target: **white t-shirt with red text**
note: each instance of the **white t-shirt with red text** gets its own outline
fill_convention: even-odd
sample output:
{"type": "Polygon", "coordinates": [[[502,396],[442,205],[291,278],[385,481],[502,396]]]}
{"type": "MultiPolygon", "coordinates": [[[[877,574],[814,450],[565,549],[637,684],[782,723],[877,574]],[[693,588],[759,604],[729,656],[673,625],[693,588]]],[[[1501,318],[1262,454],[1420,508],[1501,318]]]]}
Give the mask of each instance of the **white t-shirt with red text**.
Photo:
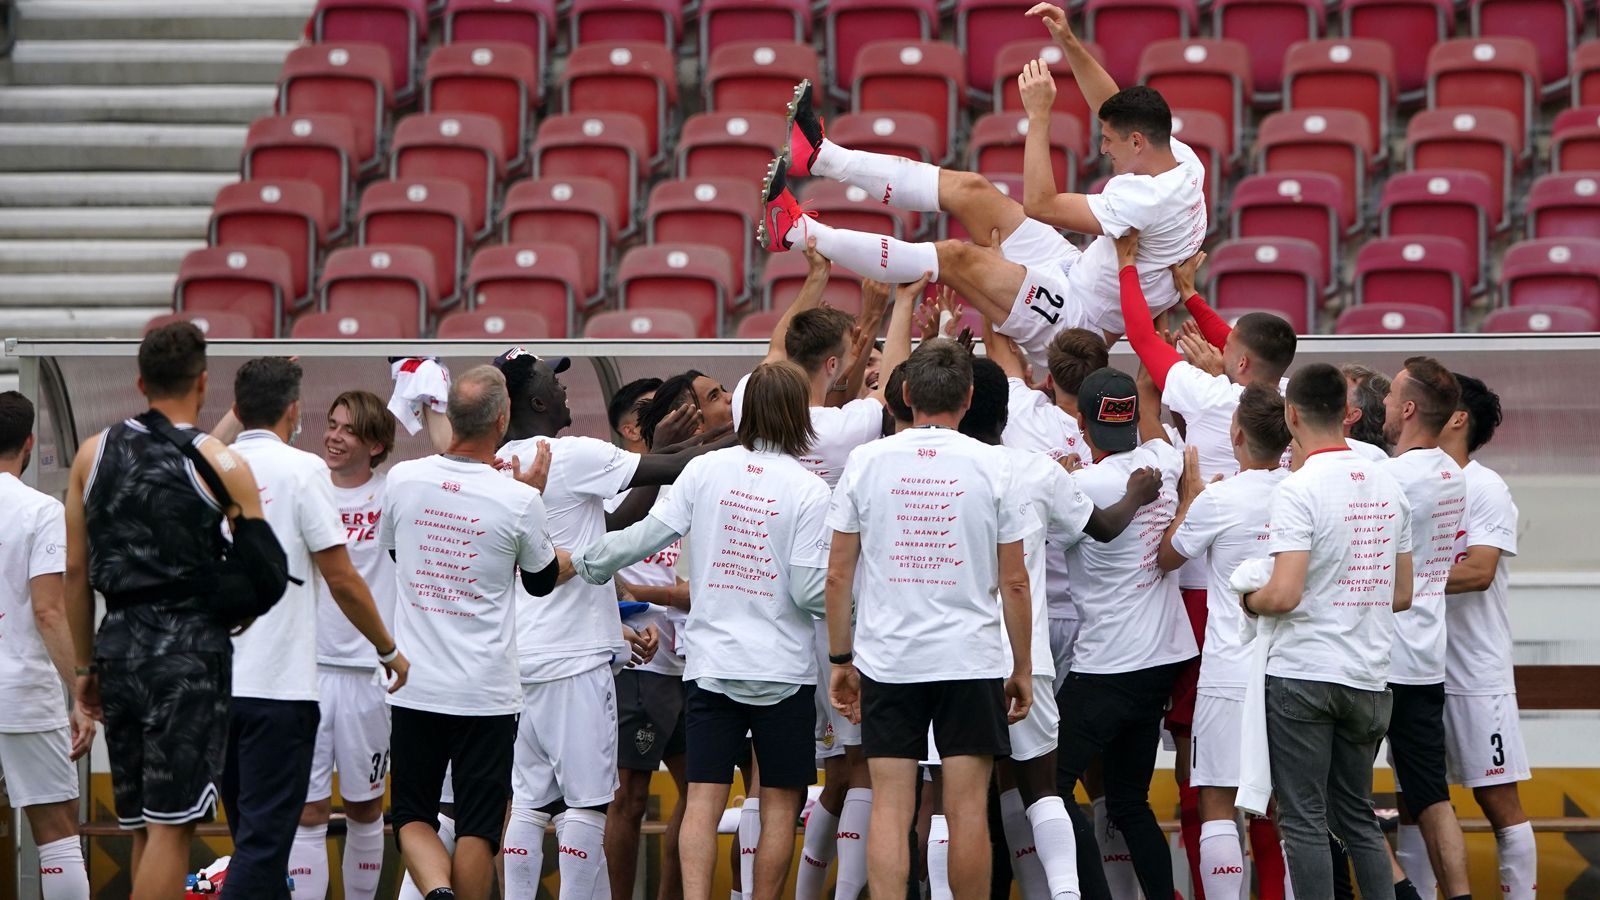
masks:
{"type": "MultiPolygon", "coordinates": [[[[1076,456],[1081,462],[1089,455],[1075,420],[1053,403],[1048,395],[1029,386],[1021,378],[1008,378],[1008,420],[1001,436],[1004,446],[1041,453],[1058,460],[1067,456],[1076,456]]],[[[1078,613],[1072,602],[1065,547],[1047,546],[1045,553],[1045,587],[1049,619],[1077,619],[1078,613]]]]}
{"type": "Polygon", "coordinates": [[[0,733],[49,731],[69,724],[61,677],[52,662],[35,623],[30,581],[36,577],[65,572],[66,548],[64,508],[59,501],[28,486],[9,473],[0,473],[0,507],[6,510],[7,527],[0,534],[0,697],[0,733]]]}
{"type": "MultiPolygon", "coordinates": [[[[687,614],[684,610],[652,603],[647,609],[624,619],[625,624],[639,631],[654,624],[659,633],[658,649],[650,661],[635,667],[635,671],[681,677],[684,669],[684,659],[677,634],[687,614]]],[[[618,571],[615,580],[629,585],[669,588],[677,584],[677,567],[682,551],[681,539],[618,571]]],[[[626,498],[630,491],[625,491],[605,504],[606,512],[614,512],[626,498]]],[[[659,487],[657,500],[669,492],[672,486],[659,487]]]]}
{"type": "Polygon", "coordinates": [[[1395,614],[1396,636],[1389,677],[1391,684],[1441,684],[1445,679],[1446,634],[1444,589],[1455,557],[1457,533],[1466,511],[1466,478],[1455,460],[1439,448],[1409,450],[1383,464],[1405,493],[1410,508],[1411,544],[1413,551],[1413,593],[1411,609],[1395,614]]]}
{"type": "MultiPolygon", "coordinates": [[[[382,619],[392,632],[397,589],[394,563],[378,543],[378,532],[385,496],[385,475],[374,473],[366,483],[354,488],[333,487],[333,498],[345,531],[346,547],[353,566],[366,584],[382,619]]],[[[334,601],[325,583],[318,583],[317,663],[321,665],[370,669],[376,666],[375,650],[353,625],[334,601]]]]}
{"type": "Polygon", "coordinates": [[[1044,527],[1029,534],[1023,541],[1025,558],[1032,596],[1032,674],[1055,677],[1054,657],[1051,650],[1047,594],[1046,557],[1052,555],[1064,558],[1068,549],[1086,538],[1083,529],[1095,507],[1078,488],[1075,479],[1056,461],[1045,454],[1004,446],[1003,450],[1011,457],[1013,484],[1012,496],[1030,499],[1035,516],[1044,527]]]}
{"type": "Polygon", "coordinates": [[[1466,482],[1467,511],[1456,541],[1456,561],[1464,557],[1468,547],[1479,546],[1501,550],[1493,580],[1486,591],[1451,595],[1445,598],[1447,632],[1445,684],[1446,694],[1492,696],[1515,692],[1512,657],[1513,641],[1509,618],[1508,559],[1516,555],[1519,511],[1504,480],[1495,471],[1474,460],[1462,469],[1466,482]]]}
{"type": "MultiPolygon", "coordinates": [[[[822,478],[831,490],[837,485],[850,452],[856,447],[882,436],[885,406],[874,398],[855,399],[839,407],[809,407],[815,438],[809,451],[797,459],[807,468],[822,478]]],[[[733,421],[736,428],[742,420],[743,405],[749,374],[739,380],[733,394],[733,421]]]]}

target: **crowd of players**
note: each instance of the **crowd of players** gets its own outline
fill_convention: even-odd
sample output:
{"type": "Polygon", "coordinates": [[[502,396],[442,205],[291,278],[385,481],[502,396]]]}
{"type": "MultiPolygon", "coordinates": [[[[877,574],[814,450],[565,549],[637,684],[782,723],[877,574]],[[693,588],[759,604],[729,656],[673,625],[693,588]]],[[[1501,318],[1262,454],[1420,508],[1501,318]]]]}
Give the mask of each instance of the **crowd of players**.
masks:
{"type": "Polygon", "coordinates": [[[1175,745],[1184,843],[1198,894],[1246,897],[1246,844],[1260,897],[1469,895],[1465,849],[1446,786],[1468,785],[1496,830],[1504,894],[1535,895],[1535,844],[1515,784],[1528,776],[1511,673],[1505,560],[1516,553],[1517,511],[1501,478],[1471,458],[1500,424],[1499,398],[1479,380],[1415,356],[1391,379],[1361,366],[1293,365],[1295,334],[1271,315],[1224,323],[1193,290],[1205,230],[1202,170],[1155,91],[1116,88],[1052,6],[1038,7],[1102,125],[1115,176],[1100,195],[1056,194],[1045,145],[1053,82],[1040,62],[1019,78],[1030,118],[1026,197],[1011,200],[979,176],[833,145],[801,84],[790,107],[792,146],[770,171],[762,240],[808,257],[807,283],[775,329],[765,359],[731,391],[696,370],[624,385],[609,402],[613,440],[573,435],[561,360],[514,349],[452,378],[435,359],[396,360],[392,399],[349,390],[327,409],[320,455],[294,448],[304,417],[298,364],[262,357],[237,370],[230,413],[206,435],[196,427],[207,390],[204,337],[186,323],[154,330],[140,347],[138,384],[151,409],[87,440],[74,461],[65,506],[20,484],[32,450],[33,408],[18,394],[0,395],[0,561],[0,768],[39,845],[45,900],[89,897],[77,832],[77,759],[104,724],[119,822],[134,834],[133,898],[180,897],[194,826],[225,804],[235,848],[221,892],[242,899],[327,895],[333,773],[344,808],[343,896],[374,898],[383,866],[385,784],[410,898],[535,898],[552,825],[563,900],[632,895],[651,774],[665,765],[681,798],[666,820],[659,898],[709,898],[734,771],[751,787],[738,816],[737,897],[787,897],[797,821],[805,821],[795,897],[818,900],[836,860],[835,897],[981,897],[1009,873],[1026,899],[1172,897],[1174,872],[1148,794],[1161,741],[1175,745]],[[915,244],[827,227],[794,203],[787,180],[836,177],[906,209],[952,214],[980,241],[915,244]],[[221,616],[221,566],[276,565],[283,596],[258,615],[221,616]],[[1386,737],[1402,792],[1398,851],[1392,855],[1371,807],[1372,761],[1386,737]],[[868,276],[856,317],[820,303],[834,261],[868,276]],[[427,432],[439,453],[380,471],[401,428],[427,432]],[[987,319],[977,355],[971,334],[939,336],[958,293],[987,319]],[[1141,362],[1137,379],[1108,365],[1108,343],[1125,337],[1141,362]],[[1170,336],[1164,313],[1181,302],[1191,319],[1170,336]],[[1082,253],[1051,226],[1096,236],[1082,253]],[[264,520],[277,546],[249,545],[264,520]]]}

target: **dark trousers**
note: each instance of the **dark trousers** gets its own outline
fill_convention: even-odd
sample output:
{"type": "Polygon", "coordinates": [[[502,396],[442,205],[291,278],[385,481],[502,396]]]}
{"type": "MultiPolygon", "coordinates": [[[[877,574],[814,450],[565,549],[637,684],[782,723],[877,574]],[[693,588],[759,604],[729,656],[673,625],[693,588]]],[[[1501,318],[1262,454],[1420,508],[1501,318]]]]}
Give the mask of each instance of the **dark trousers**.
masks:
{"type": "Polygon", "coordinates": [[[290,900],[287,884],[290,851],[306,798],[320,712],[316,701],[291,701],[233,697],[231,706],[228,741],[223,776],[222,795],[234,848],[222,895],[233,900],[290,900]]]}

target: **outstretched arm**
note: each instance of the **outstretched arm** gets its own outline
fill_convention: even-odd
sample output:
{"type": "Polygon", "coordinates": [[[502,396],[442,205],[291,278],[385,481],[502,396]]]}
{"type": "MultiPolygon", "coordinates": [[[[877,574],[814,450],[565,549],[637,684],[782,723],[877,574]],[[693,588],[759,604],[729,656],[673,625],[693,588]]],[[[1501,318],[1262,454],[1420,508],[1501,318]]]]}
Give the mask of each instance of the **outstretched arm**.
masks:
{"type": "Polygon", "coordinates": [[[879,386],[869,396],[884,404],[884,392],[889,380],[887,375],[908,358],[911,352],[911,329],[912,315],[928,282],[928,273],[924,273],[923,277],[913,283],[896,287],[884,348],[880,362],[880,371],[886,375],[880,379],[879,386]]]}
{"type": "Polygon", "coordinates": [[[1051,153],[1049,123],[1056,90],[1052,74],[1043,59],[1028,62],[1018,79],[1021,96],[1028,118],[1028,127],[1025,139],[1023,203],[1025,213],[1030,217],[1083,234],[1098,235],[1103,231],[1084,194],[1058,193],[1051,153]]]}
{"type": "Polygon", "coordinates": [[[1030,9],[1026,15],[1039,17],[1065,55],[1079,87],[1092,115],[1098,116],[1098,111],[1102,104],[1119,90],[1117,83],[1081,42],[1072,30],[1065,11],[1050,3],[1039,3],[1030,9]]]}
{"type": "Polygon", "coordinates": [[[763,363],[767,363],[786,360],[785,339],[793,318],[801,312],[819,305],[829,279],[831,262],[815,250],[815,238],[807,238],[803,252],[809,265],[807,276],[799,292],[776,324],[763,363]]]}
{"type": "Polygon", "coordinates": [[[883,323],[883,318],[893,288],[889,285],[866,278],[862,283],[862,311],[858,317],[856,326],[849,335],[849,358],[843,362],[842,377],[829,386],[827,406],[840,406],[860,396],[872,350],[883,323]]]}
{"type": "Polygon", "coordinates": [[[1182,360],[1176,349],[1164,342],[1157,334],[1134,262],[1137,254],[1138,231],[1130,231],[1116,242],[1119,261],[1120,304],[1128,340],[1158,388],[1164,390],[1166,378],[1171,368],[1182,360]]]}
{"type": "Polygon", "coordinates": [[[1207,342],[1220,350],[1224,347],[1231,328],[1196,292],[1196,272],[1207,256],[1203,251],[1178,264],[1171,267],[1177,292],[1207,342]]]}

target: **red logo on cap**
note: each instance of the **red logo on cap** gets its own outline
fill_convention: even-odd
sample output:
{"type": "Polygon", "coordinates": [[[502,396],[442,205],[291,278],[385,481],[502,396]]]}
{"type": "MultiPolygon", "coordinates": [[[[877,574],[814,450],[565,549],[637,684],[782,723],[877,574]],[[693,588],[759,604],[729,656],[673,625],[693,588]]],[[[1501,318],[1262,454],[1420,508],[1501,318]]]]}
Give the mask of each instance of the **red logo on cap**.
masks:
{"type": "Polygon", "coordinates": [[[1103,397],[1101,401],[1096,421],[1106,424],[1124,424],[1134,421],[1137,414],[1137,397],[1131,397],[1117,398],[1113,397],[1103,397]]]}

